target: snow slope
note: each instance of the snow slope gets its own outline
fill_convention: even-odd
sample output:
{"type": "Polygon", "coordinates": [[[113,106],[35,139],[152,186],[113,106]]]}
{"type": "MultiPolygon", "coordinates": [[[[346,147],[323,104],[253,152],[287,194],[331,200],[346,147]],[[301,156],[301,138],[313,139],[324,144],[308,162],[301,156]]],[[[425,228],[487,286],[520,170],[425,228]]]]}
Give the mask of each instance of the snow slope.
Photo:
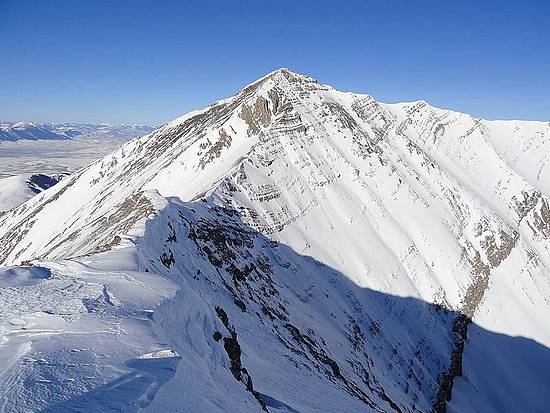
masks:
{"type": "Polygon", "coordinates": [[[54,185],[64,176],[60,174],[53,175],[39,174],[26,175],[28,174],[21,174],[0,179],[0,214],[5,211],[21,204],[38,193],[54,185]]]}
{"type": "Polygon", "coordinates": [[[487,121],[418,103],[383,104],[366,95],[339,92],[308,77],[281,68],[246,87],[235,96],[189,114],[127,144],[0,217],[0,263],[9,267],[1,277],[4,308],[0,396],[4,410],[169,411],[266,411],[307,412],[325,411],[426,412],[544,412],[549,400],[550,329],[546,321],[550,303],[550,209],[545,171],[550,144],[548,123],[487,121]]]}

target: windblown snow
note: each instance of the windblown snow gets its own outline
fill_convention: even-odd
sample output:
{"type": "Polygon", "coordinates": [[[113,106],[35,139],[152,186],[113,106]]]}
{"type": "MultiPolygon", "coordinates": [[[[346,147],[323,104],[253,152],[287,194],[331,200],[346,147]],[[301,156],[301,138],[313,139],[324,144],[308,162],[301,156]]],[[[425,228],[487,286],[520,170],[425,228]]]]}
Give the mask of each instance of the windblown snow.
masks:
{"type": "Polygon", "coordinates": [[[283,68],[247,86],[236,95],[175,120],[149,134],[132,141],[0,216],[0,318],[0,411],[13,412],[107,411],[309,412],[546,412],[550,403],[550,324],[550,215],[549,190],[550,122],[490,121],[416,102],[385,105],[366,95],[341,92],[283,68]]]}

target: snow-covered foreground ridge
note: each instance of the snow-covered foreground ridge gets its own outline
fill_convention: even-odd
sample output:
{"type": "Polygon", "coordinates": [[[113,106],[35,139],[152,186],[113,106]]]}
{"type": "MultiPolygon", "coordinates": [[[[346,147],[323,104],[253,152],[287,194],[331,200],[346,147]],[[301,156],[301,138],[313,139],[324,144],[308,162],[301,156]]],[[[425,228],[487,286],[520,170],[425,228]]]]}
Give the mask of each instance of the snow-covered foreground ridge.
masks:
{"type": "Polygon", "coordinates": [[[322,411],[431,412],[544,412],[550,401],[550,328],[546,320],[550,305],[550,175],[546,171],[550,149],[550,125],[542,122],[488,121],[432,107],[423,102],[385,105],[368,96],[341,92],[284,69],[269,74],[232,97],[181,117],[74,174],[0,217],[0,264],[7,265],[35,264],[2,270],[0,407],[7,411],[84,409],[88,411],[260,411],[313,412],[322,411]]]}

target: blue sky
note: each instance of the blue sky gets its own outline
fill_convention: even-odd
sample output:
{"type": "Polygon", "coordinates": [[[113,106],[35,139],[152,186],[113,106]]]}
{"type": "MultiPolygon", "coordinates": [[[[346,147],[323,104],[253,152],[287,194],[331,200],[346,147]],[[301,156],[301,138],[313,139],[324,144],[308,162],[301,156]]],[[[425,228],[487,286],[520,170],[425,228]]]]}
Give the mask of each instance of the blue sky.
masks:
{"type": "Polygon", "coordinates": [[[162,123],[193,109],[203,107],[220,98],[232,95],[244,85],[274,69],[284,67],[312,76],[339,89],[367,93],[379,100],[389,102],[423,99],[436,106],[464,111],[480,117],[550,120],[550,1],[379,1],[262,1],[238,1],[66,0],[0,0],[0,120],[137,122],[162,123]]]}

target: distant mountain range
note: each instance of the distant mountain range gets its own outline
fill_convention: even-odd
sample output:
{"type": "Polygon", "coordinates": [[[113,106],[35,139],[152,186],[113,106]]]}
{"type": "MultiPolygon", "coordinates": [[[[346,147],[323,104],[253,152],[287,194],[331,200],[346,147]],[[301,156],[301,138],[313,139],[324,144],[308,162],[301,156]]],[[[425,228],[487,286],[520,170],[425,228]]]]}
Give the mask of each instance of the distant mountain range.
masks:
{"type": "Polygon", "coordinates": [[[150,125],[124,124],[112,125],[104,123],[100,123],[96,124],[92,123],[87,124],[73,123],[44,123],[22,122],[4,122],[0,124],[0,141],[37,140],[64,140],[84,137],[105,138],[126,141],[132,138],[144,135],[153,131],[155,127],[150,125]]]}

